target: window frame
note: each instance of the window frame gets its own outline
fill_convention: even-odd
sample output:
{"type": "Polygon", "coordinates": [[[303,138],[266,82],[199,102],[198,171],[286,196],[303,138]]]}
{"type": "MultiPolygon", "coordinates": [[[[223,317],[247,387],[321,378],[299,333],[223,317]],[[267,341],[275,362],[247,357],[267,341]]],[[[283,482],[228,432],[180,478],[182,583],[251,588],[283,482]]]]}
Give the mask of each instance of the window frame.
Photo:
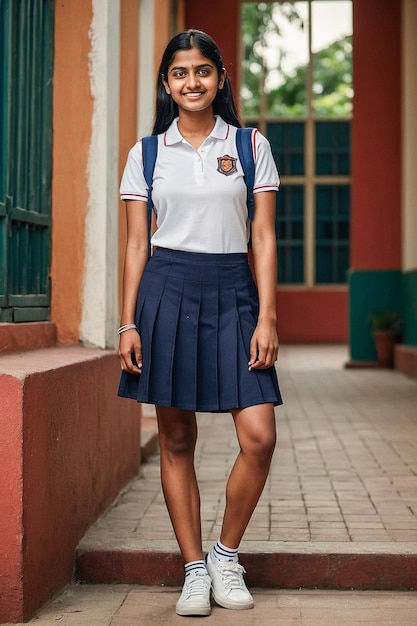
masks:
{"type": "MultiPolygon", "coordinates": [[[[351,146],[351,124],[353,117],[326,117],[314,115],[313,98],[313,82],[314,54],[312,50],[312,3],[318,0],[298,0],[308,5],[308,30],[307,34],[308,46],[307,94],[306,111],[305,116],[279,118],[262,114],[266,109],[266,105],[261,103],[259,114],[256,119],[252,116],[243,117],[244,124],[248,126],[257,126],[262,134],[268,137],[267,125],[271,123],[299,123],[304,124],[304,173],[300,175],[287,175],[280,173],[281,187],[304,186],[304,282],[280,282],[280,287],[298,287],[321,288],[347,286],[347,276],[345,282],[320,283],[316,281],[317,270],[316,245],[316,188],[321,185],[342,186],[351,186],[352,174],[320,175],[316,174],[316,125],[324,122],[329,123],[348,122],[350,127],[349,134],[349,146],[351,146]]],[[[242,37],[240,37],[239,64],[238,78],[239,82],[239,89],[242,82],[242,64],[243,56],[242,37]]],[[[242,4],[251,0],[240,0],[239,9],[239,21],[240,33],[242,28],[241,18],[242,12],[242,4]]],[[[264,0],[269,4],[274,2],[283,4],[286,0],[264,0]]]]}

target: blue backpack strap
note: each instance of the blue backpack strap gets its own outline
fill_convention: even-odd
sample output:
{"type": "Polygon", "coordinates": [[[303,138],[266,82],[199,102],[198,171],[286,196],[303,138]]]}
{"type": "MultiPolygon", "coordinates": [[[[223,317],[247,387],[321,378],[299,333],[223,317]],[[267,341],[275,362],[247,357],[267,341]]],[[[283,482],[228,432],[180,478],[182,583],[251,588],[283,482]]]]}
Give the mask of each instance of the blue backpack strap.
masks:
{"type": "Polygon", "coordinates": [[[152,199],[153,181],[153,175],[157,156],[158,144],[158,138],[155,134],[150,136],[146,136],[142,138],[142,152],[143,170],[145,179],[147,186],[148,197],[147,202],[148,234],[149,232],[149,255],[150,253],[150,244],[151,230],[153,203],[152,199]]]}
{"type": "Polygon", "coordinates": [[[255,175],[255,164],[253,152],[252,138],[253,130],[252,128],[238,128],[236,135],[236,146],[240,162],[241,162],[244,174],[244,180],[247,187],[247,196],[248,218],[251,222],[254,216],[254,202],[253,191],[255,175]]]}

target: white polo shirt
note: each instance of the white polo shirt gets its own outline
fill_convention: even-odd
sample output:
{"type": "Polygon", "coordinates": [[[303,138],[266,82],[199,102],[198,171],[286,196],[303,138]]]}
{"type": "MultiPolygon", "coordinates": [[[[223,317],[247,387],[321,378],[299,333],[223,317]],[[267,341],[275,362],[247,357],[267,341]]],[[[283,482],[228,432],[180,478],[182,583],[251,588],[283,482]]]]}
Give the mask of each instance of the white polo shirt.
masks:
{"type": "MultiPolygon", "coordinates": [[[[216,123],[211,133],[197,150],[184,139],[178,129],[178,118],[174,120],[166,132],[158,135],[158,154],[154,172],[152,198],[154,203],[158,228],[151,240],[153,246],[193,252],[214,253],[246,253],[249,233],[246,201],[247,189],[243,179],[243,169],[239,161],[236,146],[236,128],[217,116],[216,123]]],[[[254,193],[278,190],[279,178],[268,140],[257,131],[253,132],[255,166],[255,176],[254,193]]],[[[122,200],[147,200],[147,186],[143,175],[142,144],[139,142],[130,150],[121,183],[120,191],[122,200]]]]}

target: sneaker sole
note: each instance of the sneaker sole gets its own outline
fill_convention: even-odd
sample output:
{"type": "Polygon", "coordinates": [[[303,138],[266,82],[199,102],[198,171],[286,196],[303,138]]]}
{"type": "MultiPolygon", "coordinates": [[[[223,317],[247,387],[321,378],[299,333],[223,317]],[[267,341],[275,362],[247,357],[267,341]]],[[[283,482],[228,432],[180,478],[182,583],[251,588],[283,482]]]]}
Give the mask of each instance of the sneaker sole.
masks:
{"type": "Polygon", "coordinates": [[[254,608],[254,604],[253,600],[243,603],[233,603],[226,600],[222,600],[217,597],[214,591],[212,591],[212,596],[217,605],[227,609],[234,610],[248,610],[254,608]]]}
{"type": "Polygon", "coordinates": [[[184,608],[185,609],[176,608],[176,614],[180,616],[207,616],[211,615],[211,605],[210,607],[206,607],[196,608],[194,609],[190,607],[184,608]]]}

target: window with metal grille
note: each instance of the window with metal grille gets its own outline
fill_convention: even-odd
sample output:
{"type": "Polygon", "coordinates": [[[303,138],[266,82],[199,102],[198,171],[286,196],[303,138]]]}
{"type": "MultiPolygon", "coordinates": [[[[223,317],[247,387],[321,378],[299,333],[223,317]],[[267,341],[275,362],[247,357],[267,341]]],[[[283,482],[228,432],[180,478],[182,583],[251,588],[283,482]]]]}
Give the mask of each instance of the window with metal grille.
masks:
{"type": "Polygon", "coordinates": [[[296,0],[292,2],[242,2],[242,56],[241,89],[242,115],[246,126],[257,126],[269,139],[281,178],[281,188],[277,196],[277,215],[276,222],[278,261],[278,280],[280,284],[346,284],[349,264],[350,198],[350,130],[352,110],[352,2],[348,0],[296,0]]]}
{"type": "Polygon", "coordinates": [[[350,188],[346,185],[316,185],[316,221],[315,228],[316,234],[315,243],[316,271],[315,280],[317,284],[330,283],[344,283],[347,279],[346,273],[349,265],[349,222],[350,188]]]}
{"type": "Polygon", "coordinates": [[[0,69],[0,129],[1,133],[0,152],[0,322],[14,322],[47,320],[49,316],[50,294],[49,273],[50,259],[52,147],[52,83],[54,28],[53,16],[54,0],[0,0],[0,42],[2,62],[0,69]]]}
{"type": "Polygon", "coordinates": [[[301,185],[292,185],[282,189],[277,198],[276,225],[277,238],[279,242],[278,251],[278,283],[304,283],[304,187],[301,185]]]}

